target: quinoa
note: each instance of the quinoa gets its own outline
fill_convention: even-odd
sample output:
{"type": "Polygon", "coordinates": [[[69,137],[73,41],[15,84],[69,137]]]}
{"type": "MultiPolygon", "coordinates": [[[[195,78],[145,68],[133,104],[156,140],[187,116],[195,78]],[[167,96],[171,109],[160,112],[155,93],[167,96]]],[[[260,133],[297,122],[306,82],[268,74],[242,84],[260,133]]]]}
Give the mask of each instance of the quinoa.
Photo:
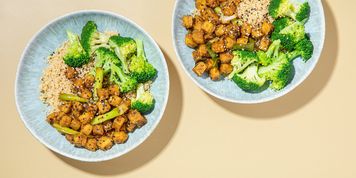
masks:
{"type": "Polygon", "coordinates": [[[270,2],[270,0],[242,0],[239,5],[238,8],[238,16],[239,18],[255,27],[260,27],[263,21],[273,22],[273,17],[269,16],[268,9],[270,2]]]}

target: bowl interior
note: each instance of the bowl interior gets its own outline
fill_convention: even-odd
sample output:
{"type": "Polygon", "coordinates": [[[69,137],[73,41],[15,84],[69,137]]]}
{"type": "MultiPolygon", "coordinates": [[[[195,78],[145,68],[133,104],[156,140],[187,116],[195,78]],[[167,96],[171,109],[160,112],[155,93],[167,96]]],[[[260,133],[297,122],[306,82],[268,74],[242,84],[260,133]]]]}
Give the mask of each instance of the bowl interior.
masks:
{"type": "Polygon", "coordinates": [[[159,122],[163,114],[168,98],[169,82],[167,66],[163,55],[158,46],[148,34],[135,24],[124,17],[107,12],[97,11],[81,11],[61,17],[53,21],[41,30],[30,42],[24,52],[18,70],[16,84],[16,101],[20,115],[26,126],[35,137],[48,147],[58,153],[71,158],[84,161],[101,161],[111,159],[119,156],[133,149],[145,140],[154,129],[159,122]],[[154,109],[151,113],[147,115],[148,123],[140,129],[129,135],[128,141],[124,144],[116,145],[111,149],[107,151],[100,151],[92,152],[85,149],[76,148],[71,144],[45,121],[46,115],[50,108],[39,100],[40,93],[39,86],[42,73],[47,65],[47,57],[67,39],[66,34],[66,29],[79,34],[85,23],[90,20],[97,22],[100,31],[113,31],[118,32],[122,35],[142,39],[144,42],[146,55],[148,59],[154,66],[158,70],[158,74],[152,86],[152,92],[156,100],[156,104],[154,109]]]}
{"type": "MultiPolygon", "coordinates": [[[[198,77],[192,70],[195,64],[191,54],[193,50],[187,47],[184,41],[187,31],[181,24],[181,19],[184,15],[191,14],[195,8],[195,1],[189,0],[177,0],[173,16],[173,41],[177,55],[179,56],[182,66],[186,72],[196,84],[209,94],[226,101],[238,103],[259,103],[269,101],[279,97],[287,93],[304,81],[314,68],[321,54],[324,42],[325,28],[325,22],[323,9],[321,1],[309,1],[311,8],[311,15],[309,20],[306,25],[306,31],[310,34],[311,40],[315,46],[313,57],[306,63],[299,59],[294,60],[294,76],[290,84],[280,91],[275,91],[271,89],[267,89],[259,93],[249,93],[242,90],[230,80],[226,79],[216,82],[211,81],[207,76],[203,77],[198,77]]],[[[305,2],[305,0],[294,0],[297,2],[305,2]]]]}

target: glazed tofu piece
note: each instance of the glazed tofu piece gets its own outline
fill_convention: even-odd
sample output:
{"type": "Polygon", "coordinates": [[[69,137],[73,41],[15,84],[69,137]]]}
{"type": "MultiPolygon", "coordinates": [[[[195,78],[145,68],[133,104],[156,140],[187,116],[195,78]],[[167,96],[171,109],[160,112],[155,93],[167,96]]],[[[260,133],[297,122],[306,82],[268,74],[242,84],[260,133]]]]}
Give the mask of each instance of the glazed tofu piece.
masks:
{"type": "Polygon", "coordinates": [[[223,40],[225,40],[225,47],[228,49],[232,49],[236,42],[237,41],[233,38],[231,37],[227,37],[223,40]]]}
{"type": "Polygon", "coordinates": [[[78,119],[82,124],[86,124],[90,122],[94,117],[94,114],[93,114],[89,112],[84,112],[83,114],[78,117],[78,119]]]}
{"type": "Polygon", "coordinates": [[[109,100],[109,104],[116,107],[119,106],[122,101],[122,98],[116,95],[112,96],[110,96],[109,100]]]}
{"type": "Polygon", "coordinates": [[[214,8],[218,6],[219,4],[218,0],[206,0],[207,7],[208,6],[212,8],[214,8]]]}
{"type": "Polygon", "coordinates": [[[71,128],[74,130],[76,130],[76,131],[80,129],[81,125],[80,121],[76,119],[72,119],[72,120],[69,126],[71,128]]]}
{"type": "Polygon", "coordinates": [[[121,144],[126,142],[128,138],[128,134],[122,131],[118,131],[120,132],[114,132],[113,135],[113,141],[118,144],[121,144]]]}
{"type": "Polygon", "coordinates": [[[208,59],[205,61],[206,69],[205,71],[209,71],[214,65],[214,61],[212,59],[208,59]]]}
{"type": "Polygon", "coordinates": [[[182,21],[183,26],[187,29],[189,29],[193,27],[193,17],[189,15],[185,15],[187,16],[183,16],[182,21]]]}
{"type": "Polygon", "coordinates": [[[105,132],[109,132],[112,128],[113,123],[110,119],[109,121],[105,121],[103,124],[103,128],[105,132]]]}
{"type": "Polygon", "coordinates": [[[127,119],[127,118],[123,116],[119,116],[115,118],[113,122],[112,128],[116,129],[114,130],[116,131],[120,131],[120,130],[125,123],[126,123],[127,119]]]}
{"type": "Polygon", "coordinates": [[[222,11],[225,16],[231,16],[235,14],[236,12],[237,14],[237,9],[236,4],[231,1],[227,1],[229,2],[223,3],[222,7],[222,11]]]}
{"type": "Polygon", "coordinates": [[[109,95],[114,96],[119,96],[120,94],[120,90],[118,85],[110,85],[108,88],[109,91],[109,95]]]}
{"type": "Polygon", "coordinates": [[[261,30],[264,35],[268,35],[272,32],[273,28],[273,25],[270,23],[265,21],[265,22],[262,23],[262,25],[261,30]]]}
{"type": "Polygon", "coordinates": [[[188,33],[185,37],[185,43],[188,47],[192,48],[196,48],[198,44],[194,41],[191,33],[188,33]]]}
{"type": "Polygon", "coordinates": [[[87,141],[87,136],[83,134],[77,134],[79,135],[74,135],[73,142],[75,146],[80,147],[84,147],[86,145],[87,141]]]}
{"type": "Polygon", "coordinates": [[[79,112],[83,111],[84,108],[82,103],[78,102],[73,102],[72,110],[74,110],[71,112],[75,111],[79,112]]]}
{"type": "Polygon", "coordinates": [[[211,49],[216,53],[220,53],[225,52],[225,43],[223,39],[221,39],[217,41],[212,44],[211,49]]]}
{"type": "Polygon", "coordinates": [[[82,87],[80,96],[83,98],[88,99],[92,98],[92,93],[89,89],[85,88],[83,88],[82,87]]]}
{"type": "Polygon", "coordinates": [[[206,1],[208,0],[196,0],[195,3],[195,5],[198,10],[202,10],[207,6],[207,2],[206,1]]]}
{"type": "Polygon", "coordinates": [[[241,28],[241,35],[245,37],[249,37],[252,31],[252,26],[250,24],[246,23],[244,23],[241,28]]]}
{"type": "Polygon", "coordinates": [[[267,37],[263,37],[260,42],[258,47],[260,50],[267,51],[271,42],[269,38],[267,37]]]}
{"type": "Polygon", "coordinates": [[[147,121],[145,117],[141,115],[141,113],[136,110],[130,110],[127,115],[128,119],[131,125],[132,124],[133,124],[137,126],[137,127],[141,127],[147,123],[147,121]]]}
{"type": "Polygon", "coordinates": [[[100,114],[104,114],[110,111],[111,110],[111,106],[107,100],[101,100],[96,103],[98,109],[98,113],[100,114]]]}
{"type": "Polygon", "coordinates": [[[220,79],[220,72],[218,68],[214,67],[212,68],[211,68],[209,72],[209,77],[210,75],[211,80],[216,81],[220,79]]]}
{"type": "Polygon", "coordinates": [[[66,78],[71,80],[75,78],[77,76],[77,72],[74,68],[70,67],[67,67],[65,73],[66,78]]]}
{"type": "Polygon", "coordinates": [[[104,130],[102,125],[100,124],[96,125],[94,125],[93,128],[92,133],[93,131],[93,135],[101,136],[104,135],[104,130]]]}
{"type": "Polygon", "coordinates": [[[65,115],[61,118],[60,123],[59,121],[60,126],[65,127],[69,127],[70,123],[71,125],[72,118],[70,116],[66,115],[65,115]]]}
{"type": "Polygon", "coordinates": [[[104,150],[104,151],[110,149],[113,145],[112,139],[111,138],[106,136],[102,136],[102,138],[101,136],[97,142],[97,145],[99,149],[104,150]]]}
{"type": "Polygon", "coordinates": [[[99,88],[101,89],[97,89],[97,94],[99,98],[99,100],[105,100],[109,98],[109,90],[105,88],[99,88]]]}
{"type": "Polygon", "coordinates": [[[192,33],[192,37],[194,42],[198,44],[204,44],[205,42],[204,36],[204,32],[200,30],[194,30],[192,33]]]}
{"type": "Polygon", "coordinates": [[[241,45],[246,45],[248,42],[248,37],[240,37],[242,38],[238,38],[236,42],[236,44],[241,45]]]}
{"type": "Polygon", "coordinates": [[[233,70],[233,66],[230,64],[221,64],[219,70],[220,68],[220,73],[225,76],[229,75],[233,70]]]}
{"type": "Polygon", "coordinates": [[[63,104],[59,106],[59,110],[64,113],[66,114],[70,112],[72,107],[72,103],[70,102],[67,102],[63,103],[63,104]]]}
{"type": "Polygon", "coordinates": [[[212,34],[214,32],[215,26],[212,22],[208,21],[205,21],[202,26],[202,30],[203,29],[205,33],[210,34],[212,34]]]}
{"type": "Polygon", "coordinates": [[[94,81],[95,83],[95,79],[94,75],[88,74],[86,76],[85,74],[84,80],[84,84],[86,88],[90,88],[93,87],[94,81]]]}
{"type": "Polygon", "coordinates": [[[220,62],[224,64],[230,64],[230,63],[234,56],[229,52],[225,52],[227,53],[221,53],[219,56],[220,62]]]}
{"type": "Polygon", "coordinates": [[[224,35],[224,33],[225,35],[227,30],[226,26],[221,24],[222,25],[218,25],[215,31],[215,35],[219,37],[224,35]]]}
{"type": "Polygon", "coordinates": [[[87,149],[91,151],[96,151],[98,148],[96,139],[92,138],[88,139],[86,144],[85,147],[87,149]]]}
{"type": "Polygon", "coordinates": [[[207,68],[206,64],[204,62],[200,61],[200,63],[199,61],[193,69],[194,73],[195,73],[199,76],[202,76],[206,70],[207,68]]]}
{"type": "Polygon", "coordinates": [[[252,38],[257,39],[261,38],[263,35],[262,31],[260,29],[254,28],[253,28],[251,33],[252,37],[252,38]]]}

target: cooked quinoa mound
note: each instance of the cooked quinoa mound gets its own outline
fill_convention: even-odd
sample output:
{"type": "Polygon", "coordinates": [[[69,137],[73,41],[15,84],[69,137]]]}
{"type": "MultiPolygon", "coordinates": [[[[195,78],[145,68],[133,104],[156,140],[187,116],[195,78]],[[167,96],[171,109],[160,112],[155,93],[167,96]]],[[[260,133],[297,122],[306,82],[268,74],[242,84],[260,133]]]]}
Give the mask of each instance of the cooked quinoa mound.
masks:
{"type": "Polygon", "coordinates": [[[268,9],[270,2],[270,0],[242,0],[239,5],[238,10],[238,17],[242,19],[243,21],[248,23],[252,25],[252,26],[259,27],[264,21],[273,22],[273,17],[269,16],[268,9]]]}

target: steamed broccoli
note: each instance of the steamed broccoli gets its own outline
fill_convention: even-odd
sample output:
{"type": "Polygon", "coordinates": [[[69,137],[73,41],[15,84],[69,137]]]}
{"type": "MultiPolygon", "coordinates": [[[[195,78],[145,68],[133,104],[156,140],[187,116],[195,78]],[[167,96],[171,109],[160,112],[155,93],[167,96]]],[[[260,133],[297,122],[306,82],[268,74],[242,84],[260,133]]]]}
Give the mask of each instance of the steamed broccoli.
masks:
{"type": "Polygon", "coordinates": [[[274,30],[274,32],[278,33],[285,28],[293,23],[293,22],[290,18],[286,17],[278,19],[273,22],[274,30]]]}
{"type": "Polygon", "coordinates": [[[300,55],[304,61],[308,61],[312,56],[314,48],[313,44],[312,43],[308,38],[304,38],[304,39],[297,43],[297,44],[294,51],[288,53],[288,57],[291,61],[292,60],[300,55]]]}
{"type": "Polygon", "coordinates": [[[256,64],[252,64],[244,70],[244,72],[240,74],[235,74],[232,79],[239,87],[245,91],[251,92],[256,91],[262,87],[265,83],[265,81],[266,81],[264,77],[260,77],[258,73],[258,65],[256,64]]]}
{"type": "Polygon", "coordinates": [[[80,67],[85,64],[89,62],[89,57],[86,52],[83,48],[80,42],[79,37],[75,34],[69,31],[67,31],[69,42],[68,44],[69,46],[65,55],[63,58],[63,59],[65,63],[66,64],[71,67],[80,67]]]}
{"type": "Polygon", "coordinates": [[[261,65],[266,66],[272,63],[273,59],[277,58],[279,54],[279,50],[281,42],[280,40],[276,40],[275,42],[274,40],[272,44],[271,44],[266,52],[260,51],[257,52],[258,59],[259,59],[258,61],[261,65]]]}
{"type": "Polygon", "coordinates": [[[277,59],[273,59],[273,61],[270,65],[266,66],[263,66],[259,68],[258,73],[260,76],[265,78],[268,80],[272,81],[271,85],[270,86],[272,89],[279,90],[283,89],[288,83],[290,81],[292,70],[292,65],[288,59],[286,54],[282,53],[279,53],[279,55],[277,59]]]}
{"type": "Polygon", "coordinates": [[[114,50],[116,54],[121,61],[122,65],[122,67],[125,73],[129,73],[129,62],[130,57],[136,53],[137,46],[135,40],[129,37],[125,37],[114,35],[116,36],[112,36],[109,40],[109,43],[110,47],[114,50]]]}
{"type": "Polygon", "coordinates": [[[114,52],[109,49],[104,47],[99,47],[95,52],[95,67],[102,67],[104,71],[105,74],[109,73],[112,65],[118,65],[120,64],[120,60],[119,60],[114,52]]]}
{"type": "Polygon", "coordinates": [[[110,36],[105,34],[98,31],[97,26],[94,21],[88,21],[84,27],[83,27],[81,35],[81,43],[86,52],[90,55],[98,48],[102,46],[108,47],[107,46],[109,45],[107,44],[110,37],[110,36]]]}
{"type": "Polygon", "coordinates": [[[310,6],[308,2],[303,3],[298,5],[295,5],[289,2],[289,0],[271,0],[269,8],[269,13],[272,17],[276,19],[282,17],[289,17],[293,19],[301,22],[304,21],[309,18],[310,12],[310,6]]]}
{"type": "Polygon", "coordinates": [[[120,91],[124,93],[130,92],[131,91],[137,88],[137,83],[136,79],[135,79],[124,73],[123,69],[116,65],[112,65],[111,68],[110,80],[115,83],[119,85],[120,87],[120,91]]]}
{"type": "Polygon", "coordinates": [[[231,62],[232,67],[233,65],[233,70],[228,77],[230,79],[231,79],[237,74],[241,72],[247,67],[251,64],[258,61],[258,57],[257,57],[256,53],[248,51],[234,51],[233,53],[234,57],[231,62]]]}
{"type": "Polygon", "coordinates": [[[137,55],[136,55],[131,58],[131,62],[129,68],[131,74],[138,82],[143,83],[155,77],[157,73],[156,69],[148,62],[145,56],[143,44],[143,41],[141,40],[136,40],[137,48],[137,55]]]}
{"type": "Polygon", "coordinates": [[[154,107],[154,105],[155,101],[153,95],[148,91],[146,91],[143,84],[140,84],[137,89],[136,97],[131,100],[131,108],[134,109],[135,109],[142,113],[147,113],[151,111],[154,107]]]}
{"type": "Polygon", "coordinates": [[[284,28],[278,32],[273,32],[271,38],[273,41],[277,40],[281,40],[281,45],[282,43],[283,48],[287,49],[288,51],[292,51],[297,43],[304,38],[306,34],[305,31],[304,24],[300,22],[294,22],[284,28]]]}

